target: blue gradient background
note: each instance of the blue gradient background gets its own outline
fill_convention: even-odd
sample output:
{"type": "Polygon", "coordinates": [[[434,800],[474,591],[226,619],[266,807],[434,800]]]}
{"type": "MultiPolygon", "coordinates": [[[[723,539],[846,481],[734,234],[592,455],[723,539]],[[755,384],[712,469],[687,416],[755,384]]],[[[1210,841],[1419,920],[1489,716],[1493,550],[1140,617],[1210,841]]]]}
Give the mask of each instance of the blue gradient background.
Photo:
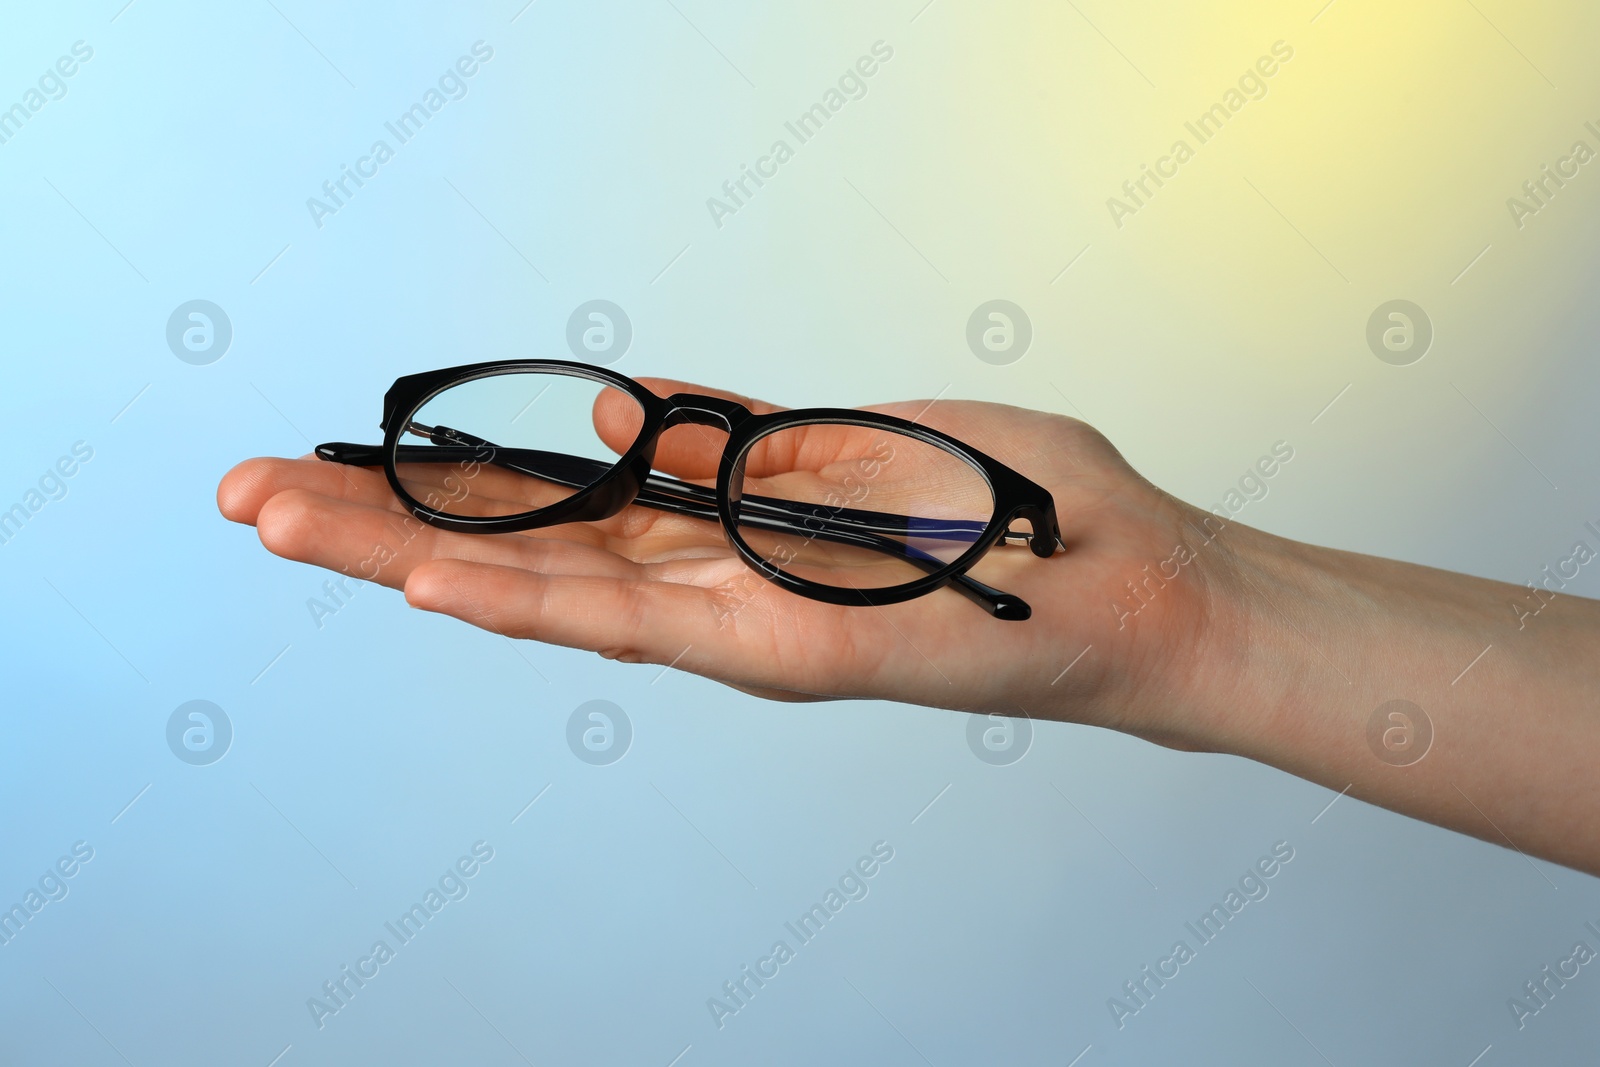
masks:
{"type": "MultiPolygon", "coordinates": [[[[887,703],[771,706],[683,673],[505,639],[407,608],[398,594],[369,584],[318,627],[323,573],[273,557],[215,511],[214,485],[237,459],[374,436],[382,392],[397,374],[485,358],[564,355],[567,315],[591,297],[623,305],[635,332],[619,371],[687,377],[797,406],[959,395],[1082,414],[1163,488],[1209,505],[1280,438],[1297,454],[1240,519],[1289,536],[1525,583],[1600,522],[1595,423],[1600,176],[1590,167],[1520,231],[1503,202],[1600,116],[1596,11],[1578,3],[1271,4],[929,4],[502,3],[330,5],[110,0],[0,14],[0,106],[9,106],[77,39],[95,55],[0,151],[0,344],[5,372],[0,507],[8,507],[80,439],[95,455],[0,551],[5,693],[0,903],[10,904],[80,838],[96,855],[0,954],[0,1064],[717,1063],[1512,1063],[1573,1061],[1597,1046],[1600,979],[1588,969],[1519,1032],[1505,1002],[1600,920],[1596,880],[1360,804],[1242,759],[1177,754],[1100,730],[1043,722],[1020,763],[989,767],[966,747],[966,716],[887,703]],[[1278,38],[1296,47],[1294,61],[1121,230],[1104,203],[1278,38]],[[1281,839],[1297,850],[1270,888],[1119,1032],[1105,1003],[1281,839]],[[478,839],[496,858],[323,1029],[305,1005],[478,839]],[[321,230],[304,204],[480,38],[495,58],[321,230]],[[895,859],[722,1030],[705,1004],[880,839],[895,859]],[[713,225],[705,203],[880,38],[895,58],[735,216],[713,225]],[[1422,303],[1438,334],[1420,364],[1391,368],[1365,350],[1366,316],[1393,296],[1422,303]],[[1019,302],[1033,318],[1033,347],[1010,367],[981,363],[965,346],[967,315],[994,296],[1019,302]],[[223,706],[235,732],[224,760],[194,768],[166,748],[167,716],[191,698],[223,706]],[[220,362],[192,367],[166,348],[168,314],[195,297],[226,308],[235,338],[220,362]],[[590,767],[566,748],[567,715],[592,698],[624,707],[635,737],[619,763],[590,767]]],[[[1568,591],[1600,594],[1590,570],[1568,591]]]]}

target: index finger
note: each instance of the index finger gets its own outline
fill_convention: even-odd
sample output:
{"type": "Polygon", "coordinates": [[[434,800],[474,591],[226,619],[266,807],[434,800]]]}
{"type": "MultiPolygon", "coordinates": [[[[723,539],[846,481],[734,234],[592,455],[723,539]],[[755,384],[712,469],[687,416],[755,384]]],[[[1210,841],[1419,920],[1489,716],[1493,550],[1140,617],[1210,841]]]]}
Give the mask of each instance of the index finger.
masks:
{"type": "MultiPolygon", "coordinates": [[[[716,476],[719,463],[727,438],[713,428],[685,423],[662,433],[656,452],[655,467],[663,472],[685,479],[713,480],[716,476]]],[[[639,411],[625,395],[607,388],[596,398],[593,415],[596,432],[609,448],[620,454],[634,443],[640,428],[639,411]]],[[[662,398],[679,393],[691,393],[735,401],[758,415],[788,409],[726,390],[668,378],[643,377],[635,380],[662,398]]]]}

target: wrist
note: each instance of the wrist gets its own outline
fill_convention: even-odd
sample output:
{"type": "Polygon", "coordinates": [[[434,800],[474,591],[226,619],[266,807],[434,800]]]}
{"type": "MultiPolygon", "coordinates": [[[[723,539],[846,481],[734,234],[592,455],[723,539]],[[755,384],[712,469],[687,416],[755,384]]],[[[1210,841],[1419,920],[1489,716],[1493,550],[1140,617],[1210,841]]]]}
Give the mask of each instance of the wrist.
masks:
{"type": "Polygon", "coordinates": [[[1215,624],[1205,638],[1202,669],[1196,673],[1191,706],[1203,747],[1283,767],[1306,750],[1312,737],[1325,730],[1338,730],[1341,717],[1349,727],[1362,706],[1370,705],[1386,671],[1373,659],[1373,648],[1390,646],[1383,631],[1395,621],[1373,610],[1374,604],[1326,549],[1299,543],[1235,523],[1218,534],[1213,570],[1215,624]]]}
{"type": "Polygon", "coordinates": [[[1376,752],[1367,730],[1376,709],[1399,699],[1417,705],[1422,733],[1463,690],[1451,687],[1481,652],[1499,638],[1500,584],[1421,566],[1306,544],[1235,523],[1218,533],[1212,576],[1215,618],[1190,695],[1194,720],[1205,748],[1258,760],[1340,788],[1377,766],[1411,765],[1427,753],[1397,751],[1403,740],[1395,733],[1376,752]]]}
{"type": "MultiPolygon", "coordinates": [[[[1198,609],[1192,635],[1168,657],[1159,684],[1143,688],[1135,720],[1146,725],[1133,731],[1147,739],[1178,749],[1225,753],[1271,762],[1273,746],[1288,724],[1283,721],[1286,707],[1304,707],[1316,684],[1313,665],[1306,662],[1307,649],[1291,647],[1293,633],[1276,604],[1300,604],[1324,578],[1310,548],[1237,523],[1224,523],[1214,514],[1176,500],[1179,514],[1174,522],[1195,554],[1192,573],[1198,609]]],[[[1293,625],[1305,628],[1306,620],[1296,620],[1293,625]]]]}
{"type": "Polygon", "coordinates": [[[1600,743],[1600,721],[1592,696],[1600,690],[1600,662],[1592,651],[1600,626],[1600,603],[1573,597],[1555,598],[1534,622],[1520,625],[1516,607],[1526,588],[1421,566],[1303,544],[1233,524],[1216,538],[1224,550],[1214,555],[1213,585],[1222,590],[1197,679],[1186,695],[1195,747],[1251,758],[1371,803],[1570,865],[1594,869],[1583,844],[1600,832],[1600,790],[1589,766],[1600,743]]]}

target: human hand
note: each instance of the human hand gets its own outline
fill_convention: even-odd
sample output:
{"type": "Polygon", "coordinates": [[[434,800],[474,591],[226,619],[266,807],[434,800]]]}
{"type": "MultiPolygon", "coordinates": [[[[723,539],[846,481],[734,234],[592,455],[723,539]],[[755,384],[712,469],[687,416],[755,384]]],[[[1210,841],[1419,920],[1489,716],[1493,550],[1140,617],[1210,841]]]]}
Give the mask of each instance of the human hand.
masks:
{"type": "MultiPolygon", "coordinates": [[[[1026,623],[994,620],[950,589],[885,607],[831,605],[788,592],[762,578],[733,553],[716,523],[635,506],[601,522],[564,524],[521,534],[463,534],[428,527],[407,514],[379,470],[304,459],[253,459],[233,468],[218,487],[218,503],[225,517],[257,526],[263,545],[278,555],[403,589],[410,605],[453,616],[497,633],[582,648],[622,661],[673,665],[770,699],[881,698],[959,709],[1095,722],[1190,748],[1200,735],[1181,720],[1182,695],[1201,682],[1227,582],[1227,557],[1220,548],[1184,567],[1191,580],[1149,582],[1150,567],[1205,539],[1200,513],[1148,484],[1092,427],[1063,416],[978,401],[885,404],[870,409],[915,420],[964,440],[1046,487],[1055,499],[1065,549],[1045,559],[1020,546],[997,545],[970,575],[1028,600],[1035,612],[1026,623]],[[1144,602],[1129,595],[1128,582],[1143,583],[1144,602]]],[[[656,470],[689,481],[714,475],[723,435],[688,424],[666,431],[656,454],[656,470]]],[[[804,468],[825,468],[836,445],[820,429],[806,432],[804,468]]],[[[761,413],[775,407],[673,380],[641,380],[661,396],[684,390],[730,397],[761,413]]]]}

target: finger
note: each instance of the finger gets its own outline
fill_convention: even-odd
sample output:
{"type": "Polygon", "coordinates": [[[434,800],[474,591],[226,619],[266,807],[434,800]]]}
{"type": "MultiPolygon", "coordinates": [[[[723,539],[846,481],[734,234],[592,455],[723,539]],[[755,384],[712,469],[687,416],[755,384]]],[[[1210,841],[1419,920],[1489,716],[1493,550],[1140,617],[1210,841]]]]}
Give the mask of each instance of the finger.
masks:
{"type": "Polygon", "coordinates": [[[290,459],[263,457],[246,460],[233,467],[222,479],[217,490],[218,508],[225,517],[237,523],[255,524],[260,508],[275,495],[291,489],[300,489],[322,496],[397,512],[402,510],[380,469],[344,465],[312,458],[290,459]]]}
{"type": "MultiPolygon", "coordinates": [[[[655,458],[655,468],[679,478],[705,480],[715,479],[727,435],[711,428],[692,424],[685,424],[665,431],[658,442],[655,458]]],[[[639,410],[627,396],[616,390],[605,390],[597,397],[594,409],[594,423],[599,436],[615,452],[622,453],[636,441],[642,423],[639,410]]],[[[658,396],[667,397],[677,393],[690,393],[734,401],[759,414],[784,410],[778,406],[729,391],[677,380],[651,377],[637,380],[658,396]]]]}
{"type": "MultiPolygon", "coordinates": [[[[765,478],[797,472],[820,472],[834,465],[868,464],[875,468],[909,442],[902,435],[879,428],[833,423],[815,423],[787,427],[763,437],[750,449],[745,458],[745,476],[753,478],[765,478]]],[[[841,469],[834,474],[842,476],[847,472],[841,469]]]]}
{"type": "Polygon", "coordinates": [[[487,462],[469,460],[456,462],[423,461],[397,463],[396,474],[407,494],[415,501],[451,516],[500,517],[519,515],[548,507],[568,498],[576,492],[574,488],[487,462]]]}
{"type": "Polygon", "coordinates": [[[788,410],[781,406],[730,391],[675,379],[654,377],[643,377],[635,380],[659,396],[668,397],[676,393],[688,393],[719,398],[736,402],[757,414],[788,410]]]}
{"type": "MultiPolygon", "coordinates": [[[[747,474],[765,476],[799,469],[816,470],[842,459],[855,460],[882,451],[894,435],[877,429],[820,423],[792,427],[760,440],[746,457],[747,474]]],[[[665,431],[657,447],[654,467],[679,478],[705,480],[715,479],[727,437],[713,429],[690,424],[665,431]]],[[[612,449],[621,453],[636,439],[640,424],[636,409],[620,392],[609,390],[597,399],[595,414],[596,430],[612,449]]],[[[738,402],[757,415],[790,409],[728,391],[667,378],[640,378],[641,383],[663,398],[680,392],[705,395],[738,402]]],[[[915,420],[930,409],[932,401],[902,401],[860,409],[915,420]]]]}
{"type": "MultiPolygon", "coordinates": [[[[296,489],[400,515],[409,515],[409,510],[396,496],[380,468],[365,468],[312,458],[295,459],[261,458],[242,462],[225,475],[216,493],[220,511],[232,521],[254,524],[263,505],[278,494],[296,489]]],[[[407,463],[399,468],[403,483],[414,498],[456,515],[503,516],[532,510],[545,502],[537,499],[541,492],[556,499],[569,494],[537,479],[482,464],[473,464],[468,471],[453,463],[407,463]]]]}
{"type": "Polygon", "coordinates": [[[742,685],[734,682],[722,681],[728,687],[751,696],[776,702],[795,703],[817,702],[834,698],[828,696],[769,687],[742,685]]]}
{"type": "Polygon", "coordinates": [[[509,567],[620,578],[638,574],[638,565],[609,551],[558,538],[459,534],[430,527],[412,517],[328,497],[297,488],[277,493],[260,508],[256,524],[263,545],[277,555],[400,589],[416,566],[440,558],[452,558],[509,567]]]}
{"type": "Polygon", "coordinates": [[[847,656],[826,657],[828,662],[806,659],[804,641],[820,642],[822,632],[838,633],[845,625],[836,606],[810,603],[767,614],[751,603],[744,612],[761,615],[746,625],[723,625],[722,616],[728,606],[717,590],[687,584],[599,576],[546,574],[455,560],[439,560],[415,568],[405,586],[406,600],[414,607],[449,615],[499,634],[589,650],[619,661],[661,663],[738,686],[811,695],[845,694],[858,687],[862,667],[847,656]]]}
{"type": "MultiPolygon", "coordinates": [[[[407,517],[410,512],[394,493],[381,469],[359,467],[307,457],[292,459],[264,457],[241,462],[226,474],[217,488],[218,508],[226,518],[239,523],[256,524],[261,507],[276,495],[295,489],[407,517]]],[[[569,490],[517,473],[477,463],[464,470],[455,463],[407,463],[400,466],[401,479],[414,498],[453,515],[502,516],[523,513],[571,494],[569,490]]],[[[602,533],[577,524],[560,527],[558,535],[596,545],[603,540],[602,533]]]]}

